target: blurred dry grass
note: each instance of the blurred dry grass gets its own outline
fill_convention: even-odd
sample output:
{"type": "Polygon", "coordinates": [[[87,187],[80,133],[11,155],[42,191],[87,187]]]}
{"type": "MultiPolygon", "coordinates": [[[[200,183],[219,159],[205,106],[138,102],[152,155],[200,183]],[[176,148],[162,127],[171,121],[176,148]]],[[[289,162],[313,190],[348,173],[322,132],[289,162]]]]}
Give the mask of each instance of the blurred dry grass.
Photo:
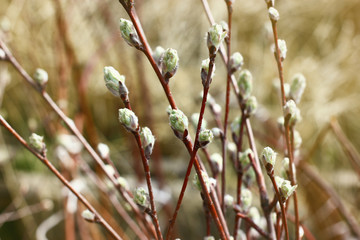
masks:
{"type": "MultiPolygon", "coordinates": [[[[93,117],[99,139],[109,144],[122,169],[130,169],[125,156],[131,155],[131,140],[127,141],[127,134],[119,127],[116,115],[119,104],[105,89],[102,78],[102,68],[110,64],[126,76],[131,100],[136,111],[145,119],[148,114],[153,115],[154,129],[164,157],[167,161],[184,161],[188,158],[185,149],[174,139],[167,122],[166,112],[167,102],[160,86],[146,59],[129,46],[121,39],[118,29],[118,19],[126,16],[117,1],[61,1],[61,11],[56,5],[56,1],[46,1],[2,0],[0,4],[0,26],[12,50],[28,72],[32,73],[38,67],[46,69],[50,75],[49,93],[55,99],[62,99],[61,104],[71,117],[77,117],[83,110],[79,105],[77,72],[89,74],[84,82],[88,104],[93,117]],[[69,42],[74,51],[77,65],[68,66],[65,48],[62,44],[63,39],[55,18],[61,12],[65,17],[69,42]],[[142,97],[141,78],[146,81],[151,98],[152,112],[147,114],[148,106],[142,97]],[[91,72],[83,71],[90,61],[95,61],[95,65],[91,72]],[[107,50],[98,55],[97,50],[106,48],[107,50]]],[[[293,74],[301,72],[307,77],[307,88],[300,106],[303,118],[298,128],[303,138],[303,155],[307,154],[319,133],[329,122],[332,116],[336,116],[349,139],[356,149],[360,149],[360,79],[359,75],[360,47],[360,2],[356,0],[282,1],[275,3],[280,13],[279,36],[287,41],[288,54],[285,64],[285,79],[290,79],[293,74]]],[[[208,23],[199,1],[148,1],[138,1],[139,11],[148,40],[153,47],[160,45],[177,49],[180,57],[180,69],[170,85],[178,105],[189,117],[191,113],[198,111],[199,105],[196,100],[202,87],[199,75],[199,63],[206,55],[204,36],[208,28],[208,23]]],[[[245,67],[252,71],[255,81],[254,93],[265,113],[252,121],[260,126],[266,117],[274,122],[281,112],[278,96],[272,82],[277,76],[276,64],[270,49],[272,39],[264,1],[237,0],[234,5],[233,43],[232,50],[241,52],[245,60],[245,67]]],[[[48,110],[36,95],[13,70],[4,63],[0,63],[1,113],[23,136],[28,136],[33,131],[44,133],[51,142],[57,126],[48,122],[59,121],[48,110]]],[[[329,132],[310,160],[324,179],[335,188],[352,213],[360,220],[360,184],[338,142],[329,132]]],[[[218,58],[216,76],[210,91],[220,104],[224,103],[225,68],[218,58]]],[[[226,18],[226,10],[223,1],[209,1],[217,22],[226,18]]],[[[21,158],[23,150],[3,131],[6,145],[15,159],[21,158]]],[[[302,187],[300,182],[300,192],[304,193],[302,201],[304,206],[315,198],[313,194],[302,187]]],[[[347,235],[332,238],[318,229],[314,222],[310,229],[326,239],[345,239],[347,235]]],[[[234,101],[232,108],[232,116],[239,114],[234,101]]],[[[301,216],[311,215],[305,208],[301,216]]],[[[174,166],[167,171],[182,171],[174,166]]],[[[267,143],[259,140],[259,148],[267,143]]],[[[0,146],[2,153],[5,147],[3,142],[0,146]]],[[[141,125],[147,123],[140,118],[141,125]]],[[[34,162],[30,156],[26,161],[34,162]]],[[[195,234],[196,229],[188,231],[195,234]]]]}

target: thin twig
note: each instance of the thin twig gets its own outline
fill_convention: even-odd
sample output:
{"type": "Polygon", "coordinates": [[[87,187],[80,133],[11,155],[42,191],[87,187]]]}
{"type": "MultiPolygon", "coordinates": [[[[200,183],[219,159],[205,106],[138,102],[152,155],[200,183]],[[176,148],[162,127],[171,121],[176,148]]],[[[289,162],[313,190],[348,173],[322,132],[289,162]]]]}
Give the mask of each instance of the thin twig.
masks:
{"type": "Polygon", "coordinates": [[[51,163],[47,158],[41,155],[31,148],[23,138],[8,124],[4,118],[0,115],[0,123],[27,149],[35,156],[45,165],[49,168],[50,171],[54,173],[54,174],[72,193],[93,213],[95,217],[95,221],[100,224],[116,239],[122,239],[115,231],[106,221],[95,209],[86,199],[83,195],[73,188],[71,185],[60,173],[51,163]]]}

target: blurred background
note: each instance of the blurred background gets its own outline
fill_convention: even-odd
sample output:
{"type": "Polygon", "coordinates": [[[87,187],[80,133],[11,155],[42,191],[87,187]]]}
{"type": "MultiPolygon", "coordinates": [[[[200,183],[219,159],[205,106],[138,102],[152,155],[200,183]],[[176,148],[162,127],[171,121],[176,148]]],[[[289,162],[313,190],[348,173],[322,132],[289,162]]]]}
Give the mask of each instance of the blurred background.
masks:
{"type": "MultiPolygon", "coordinates": [[[[131,102],[142,126],[150,126],[157,140],[151,164],[155,184],[164,190],[166,197],[173,193],[173,198],[159,206],[161,223],[164,230],[167,223],[167,212],[172,210],[180,188],[189,157],[181,141],[175,138],[169,126],[166,111],[168,104],[160,84],[145,56],[122,40],[118,26],[119,18],[128,18],[118,1],[93,1],[55,0],[49,1],[1,0],[0,5],[0,36],[31,76],[39,66],[49,73],[48,93],[75,123],[94,148],[100,141],[109,145],[112,158],[121,174],[128,179],[132,188],[140,184],[143,179],[136,145],[132,136],[118,124],[117,113],[122,104],[107,91],[103,79],[103,66],[112,66],[125,76],[131,102]]],[[[286,40],[288,52],[284,65],[284,75],[287,82],[299,71],[307,78],[307,88],[299,106],[303,120],[296,126],[303,139],[299,160],[298,175],[301,219],[317,239],[356,239],[359,233],[360,209],[359,157],[360,141],[360,79],[359,75],[360,47],[360,2],[356,0],[344,0],[292,1],[280,0],[275,2],[281,16],[278,25],[279,37],[286,40]]],[[[40,227],[51,217],[57,216],[57,222],[46,232],[48,239],[66,239],[68,232],[61,209],[67,208],[61,184],[43,165],[23,148],[4,128],[0,128],[0,239],[36,239],[40,227]]],[[[189,117],[200,109],[199,95],[202,89],[199,70],[201,61],[207,57],[205,35],[209,25],[200,1],[174,1],[136,0],[136,7],[148,40],[153,49],[157,46],[176,49],[181,60],[177,74],[170,82],[170,87],[179,108],[189,117]]],[[[275,59],[271,50],[273,39],[265,2],[237,0],[233,6],[232,52],[239,51],[244,57],[244,68],[249,69],[254,76],[254,93],[260,105],[257,114],[251,119],[256,136],[258,151],[268,145],[273,146],[283,156],[282,142],[275,121],[282,114],[279,95],[274,83],[278,77],[275,59]]],[[[63,144],[68,151],[74,150],[74,156],[83,158],[93,166],[90,156],[76,148],[76,141],[67,138],[69,133],[41,98],[7,62],[0,62],[0,113],[25,139],[33,132],[45,136],[49,159],[71,179],[81,179],[87,183],[86,177],[71,163],[58,161],[58,147],[63,144]]],[[[196,188],[189,187],[179,215],[177,231],[181,239],[199,239],[206,233],[201,199],[196,188]]],[[[216,73],[210,90],[211,94],[222,107],[225,101],[226,74],[223,62],[219,57],[216,61],[216,73]]],[[[213,0],[209,3],[216,22],[228,19],[225,2],[213,0]]],[[[229,194],[235,194],[235,171],[229,165],[227,180],[229,194]]],[[[230,121],[240,114],[235,97],[231,95],[230,121]]],[[[94,186],[88,186],[86,195],[98,204],[94,186]]],[[[210,153],[221,152],[220,141],[215,141],[209,149],[210,153]]],[[[215,127],[212,115],[207,112],[208,127],[215,127]]],[[[79,230],[91,225],[78,221],[79,230]]],[[[105,235],[95,234],[98,239],[106,239],[105,235]]],[[[253,203],[259,205],[257,195],[253,203]]],[[[229,221],[234,217],[229,212],[229,221]]]]}

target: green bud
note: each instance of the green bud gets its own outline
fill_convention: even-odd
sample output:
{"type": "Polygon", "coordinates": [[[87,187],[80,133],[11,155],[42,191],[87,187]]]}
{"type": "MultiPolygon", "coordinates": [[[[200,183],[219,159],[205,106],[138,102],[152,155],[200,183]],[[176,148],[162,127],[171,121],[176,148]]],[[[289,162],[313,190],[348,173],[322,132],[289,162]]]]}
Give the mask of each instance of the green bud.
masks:
{"type": "Polygon", "coordinates": [[[292,125],[293,125],[301,120],[300,110],[298,109],[294,100],[290,99],[291,100],[287,101],[284,107],[284,114],[285,118],[289,118],[289,124],[292,125]]]}
{"type": "Polygon", "coordinates": [[[205,240],[215,240],[215,237],[213,236],[206,236],[202,239],[205,240]]]}
{"type": "Polygon", "coordinates": [[[254,156],[253,151],[249,148],[247,149],[243,152],[239,152],[239,160],[241,164],[243,167],[249,165],[247,164],[251,164],[250,163],[249,153],[252,157],[254,156]]]}
{"type": "Polygon", "coordinates": [[[174,131],[177,137],[178,137],[181,139],[187,136],[184,136],[185,132],[188,128],[188,119],[184,113],[180,110],[177,110],[173,109],[170,114],[169,117],[170,125],[171,127],[174,131]]]}
{"type": "Polygon", "coordinates": [[[147,207],[147,203],[148,195],[144,188],[140,187],[139,187],[135,189],[134,194],[134,201],[139,205],[143,207],[147,207]]]}
{"type": "Polygon", "coordinates": [[[44,70],[40,68],[37,68],[35,72],[33,77],[36,83],[43,88],[47,84],[48,80],[48,73],[44,70]]]}
{"type": "MultiPolygon", "coordinates": [[[[210,192],[211,188],[210,189],[211,185],[211,181],[208,175],[205,171],[201,170],[201,174],[203,179],[208,192],[210,192]]],[[[193,184],[199,189],[197,190],[202,191],[202,189],[200,181],[197,174],[194,175],[193,184]]]]}
{"type": "Polygon", "coordinates": [[[224,31],[229,32],[229,28],[227,22],[226,22],[222,20],[218,23],[222,26],[222,27],[224,31]]]}
{"type": "Polygon", "coordinates": [[[221,172],[222,172],[223,168],[223,159],[221,155],[217,153],[215,153],[210,156],[210,162],[214,168],[216,173],[217,174],[221,172]]]}
{"type": "Polygon", "coordinates": [[[208,129],[203,129],[205,130],[201,130],[199,134],[199,143],[200,147],[204,147],[206,146],[210,143],[211,143],[214,137],[212,131],[208,129]]]}
{"type": "Polygon", "coordinates": [[[176,50],[174,49],[169,48],[163,53],[162,64],[162,71],[164,76],[168,78],[171,78],[176,72],[178,68],[179,62],[179,58],[176,50]]]}
{"type": "Polygon", "coordinates": [[[152,153],[155,141],[155,137],[152,134],[151,130],[147,127],[143,127],[141,130],[141,135],[140,133],[141,140],[145,154],[145,157],[146,155],[148,159],[149,157],[152,153]]]}
{"type": "Polygon", "coordinates": [[[240,229],[237,230],[237,235],[236,240],[246,240],[247,239],[246,235],[244,231],[240,229]]]}
{"type": "Polygon", "coordinates": [[[279,12],[274,7],[270,7],[268,10],[269,15],[270,19],[276,22],[280,19],[279,12]]]}
{"type": "Polygon", "coordinates": [[[240,117],[236,117],[233,121],[230,126],[233,138],[235,142],[237,142],[237,138],[239,137],[240,126],[241,122],[241,117],[239,116],[240,117]]]}
{"type": "Polygon", "coordinates": [[[29,143],[30,147],[38,153],[42,155],[44,155],[44,154],[46,150],[46,146],[43,140],[43,136],[40,136],[34,133],[33,132],[29,138],[29,143]]]}
{"type": "Polygon", "coordinates": [[[160,66],[161,62],[161,59],[165,51],[165,49],[160,46],[157,46],[154,51],[152,55],[156,63],[160,66]]]}
{"type": "Polygon", "coordinates": [[[287,50],[287,48],[285,40],[279,39],[277,40],[280,53],[280,57],[282,61],[286,58],[287,50]]]}
{"type": "Polygon", "coordinates": [[[169,105],[166,110],[166,111],[169,117],[170,113],[171,115],[172,110],[173,110],[171,106],[169,105]]]}
{"type": "Polygon", "coordinates": [[[220,45],[227,35],[227,31],[219,24],[215,24],[211,26],[208,32],[207,39],[207,43],[209,50],[213,47],[214,49],[215,47],[215,52],[217,51],[220,45]]]}
{"type": "Polygon", "coordinates": [[[221,129],[216,127],[214,128],[211,129],[211,130],[215,138],[217,138],[221,137],[223,133],[221,129]]]}
{"type": "Polygon", "coordinates": [[[84,210],[81,214],[81,215],[86,221],[93,222],[95,221],[95,214],[89,210],[88,209],[84,210]]]}
{"type": "Polygon", "coordinates": [[[137,33],[134,27],[132,22],[128,20],[121,18],[120,21],[120,28],[121,34],[123,38],[130,46],[134,46],[136,48],[140,48],[141,46],[141,44],[137,33]]]}
{"type": "Polygon", "coordinates": [[[289,158],[285,157],[282,162],[282,165],[285,170],[285,171],[289,171],[289,165],[290,161],[289,158]]]}
{"type": "Polygon", "coordinates": [[[99,153],[101,158],[105,159],[105,158],[109,157],[110,150],[108,146],[107,145],[103,143],[99,143],[97,147],[99,153]]]}
{"type": "Polygon", "coordinates": [[[231,73],[238,71],[242,66],[244,62],[243,56],[238,52],[235,52],[230,58],[230,69],[231,73]]]}
{"type": "Polygon", "coordinates": [[[119,185],[126,190],[129,190],[129,184],[127,180],[123,177],[122,178],[121,176],[116,179],[116,180],[119,185]]]}
{"type": "Polygon", "coordinates": [[[245,105],[246,111],[248,115],[254,114],[257,108],[258,102],[257,104],[257,100],[255,96],[250,96],[252,97],[249,97],[246,101],[245,105]]]}
{"type": "Polygon", "coordinates": [[[256,176],[255,172],[253,168],[250,168],[245,172],[244,177],[244,182],[248,183],[245,185],[249,186],[251,183],[255,182],[256,178],[256,176]]]}
{"type": "Polygon", "coordinates": [[[240,75],[237,83],[239,88],[240,94],[243,99],[246,99],[250,97],[252,91],[253,85],[252,87],[252,82],[253,78],[251,72],[248,70],[242,70],[240,73],[240,75]]]}
{"type": "Polygon", "coordinates": [[[261,219],[261,216],[258,209],[257,208],[253,206],[252,208],[251,206],[248,212],[248,216],[255,222],[253,223],[259,224],[261,219]]]}
{"type": "Polygon", "coordinates": [[[105,84],[108,89],[114,96],[119,97],[122,95],[126,95],[128,94],[128,90],[125,84],[125,76],[119,74],[119,72],[112,67],[110,66],[106,66],[108,67],[104,67],[103,73],[104,71],[104,76],[105,84]]]}
{"type": "Polygon", "coordinates": [[[138,119],[134,112],[126,108],[122,108],[124,109],[119,109],[119,120],[122,125],[129,131],[133,132],[137,132],[139,128],[138,119]]]}
{"type": "Polygon", "coordinates": [[[104,166],[104,171],[109,175],[114,176],[115,172],[115,170],[112,165],[108,164],[107,164],[105,165],[104,166]]]}
{"type": "Polygon", "coordinates": [[[244,187],[241,191],[241,201],[243,210],[246,211],[251,207],[252,201],[252,193],[249,189],[245,188],[244,187]]]}
{"type": "Polygon", "coordinates": [[[233,206],[234,202],[234,198],[230,195],[228,194],[227,193],[224,197],[225,206],[229,207],[233,206]]]}
{"type": "Polygon", "coordinates": [[[293,134],[294,148],[297,149],[299,149],[302,143],[302,139],[300,134],[296,129],[295,131],[294,129],[293,134]]]}
{"type": "Polygon", "coordinates": [[[282,198],[283,202],[284,201],[291,196],[297,187],[297,185],[293,186],[292,186],[290,181],[288,180],[282,179],[282,181],[278,179],[279,183],[281,183],[280,186],[277,182],[277,185],[280,190],[280,194],[282,198]]]}
{"type": "Polygon", "coordinates": [[[205,240],[215,240],[215,237],[213,236],[206,236],[202,239],[205,240]]]}
{"type": "MultiPolygon", "coordinates": [[[[201,75],[202,83],[205,84],[205,82],[206,82],[209,71],[209,67],[210,59],[208,58],[204,60],[203,59],[201,66],[200,71],[201,69],[201,75]]],[[[209,78],[213,78],[215,71],[216,67],[214,62],[214,64],[212,70],[211,77],[209,78]]]]}
{"type": "Polygon", "coordinates": [[[268,172],[269,173],[274,168],[276,160],[276,155],[277,155],[273,150],[273,149],[269,147],[265,147],[263,151],[262,150],[261,158],[264,165],[268,172]]]}
{"type": "Polygon", "coordinates": [[[300,101],[306,86],[306,80],[304,76],[301,74],[299,73],[294,75],[291,81],[290,90],[290,97],[297,103],[301,102],[300,101]]]}

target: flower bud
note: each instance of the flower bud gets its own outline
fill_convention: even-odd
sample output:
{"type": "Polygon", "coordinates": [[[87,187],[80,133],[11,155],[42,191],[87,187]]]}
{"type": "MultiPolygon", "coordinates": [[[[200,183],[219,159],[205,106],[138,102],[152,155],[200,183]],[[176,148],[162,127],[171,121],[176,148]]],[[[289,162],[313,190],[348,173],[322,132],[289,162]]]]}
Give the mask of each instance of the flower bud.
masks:
{"type": "Polygon", "coordinates": [[[132,22],[128,20],[121,18],[120,21],[120,28],[121,34],[123,38],[129,45],[139,49],[141,46],[141,44],[137,33],[134,27],[132,22]]]}
{"type": "Polygon", "coordinates": [[[46,150],[46,146],[43,140],[43,136],[40,136],[34,133],[33,132],[29,138],[29,143],[30,147],[38,153],[42,155],[44,155],[44,154],[46,150]]]}
{"type": "Polygon", "coordinates": [[[273,149],[269,147],[265,147],[263,151],[262,150],[261,158],[264,165],[268,173],[269,173],[274,170],[273,169],[275,165],[276,159],[276,155],[277,155],[273,150],[273,149]]]}
{"type": "Polygon", "coordinates": [[[255,96],[252,96],[250,97],[246,100],[245,107],[247,114],[250,115],[254,113],[255,113],[255,112],[257,108],[257,104],[258,106],[257,100],[255,96]]]}
{"type": "Polygon", "coordinates": [[[250,208],[248,212],[248,216],[252,219],[254,223],[259,224],[261,217],[259,211],[256,207],[254,207],[254,206],[250,208]]]}
{"type": "Polygon", "coordinates": [[[229,28],[227,22],[223,20],[222,19],[219,23],[222,27],[224,31],[229,32],[229,28]]]}
{"type": "Polygon", "coordinates": [[[301,74],[299,73],[294,75],[291,81],[290,90],[290,97],[297,103],[301,102],[300,101],[306,86],[306,80],[304,76],[301,74]]]}
{"type": "MultiPolygon", "coordinates": [[[[196,129],[197,127],[200,114],[198,113],[193,113],[191,116],[191,122],[195,128],[196,129]]],[[[205,129],[207,126],[207,122],[204,118],[202,121],[201,129],[205,129]]]]}
{"type": "Polygon", "coordinates": [[[251,207],[252,201],[252,193],[249,189],[245,188],[244,187],[241,191],[241,201],[243,210],[246,211],[251,207]]]}
{"type": "Polygon", "coordinates": [[[248,168],[244,175],[244,182],[246,183],[246,187],[247,186],[251,185],[251,183],[255,182],[256,178],[256,176],[255,172],[253,168],[249,168],[249,170],[248,168]]]}
{"type": "Polygon", "coordinates": [[[201,148],[202,146],[202,148],[206,146],[210,143],[211,143],[214,137],[212,131],[208,129],[203,129],[205,130],[201,130],[199,134],[199,141],[198,141],[201,148]]]}
{"type": "Polygon", "coordinates": [[[215,138],[217,138],[221,137],[223,133],[221,129],[216,127],[214,128],[211,129],[211,130],[215,138]]]}
{"type": "Polygon", "coordinates": [[[278,10],[273,7],[270,7],[268,10],[269,15],[270,19],[276,22],[278,21],[280,17],[279,14],[278,10]]]}
{"type": "Polygon", "coordinates": [[[238,52],[235,52],[230,58],[230,72],[233,73],[239,70],[242,66],[244,62],[243,56],[238,52]]]}
{"type": "MultiPolygon", "coordinates": [[[[208,58],[204,60],[203,59],[201,66],[201,77],[203,85],[204,85],[207,79],[207,78],[209,71],[209,67],[210,59],[208,58]]],[[[212,71],[210,79],[212,79],[214,75],[216,67],[214,62],[212,69],[212,71]]]]}
{"type": "Polygon", "coordinates": [[[44,70],[40,68],[37,68],[34,74],[34,76],[33,76],[36,83],[43,88],[44,88],[48,81],[48,73],[44,70]]]}
{"type": "Polygon", "coordinates": [[[158,66],[160,66],[161,62],[161,59],[165,51],[165,49],[160,46],[157,46],[154,51],[152,55],[154,59],[158,66]]]}
{"type": "Polygon", "coordinates": [[[110,150],[108,146],[107,145],[103,143],[99,143],[97,147],[98,151],[100,155],[100,157],[104,159],[109,157],[110,150]]]}
{"type": "Polygon", "coordinates": [[[148,195],[144,188],[143,187],[139,187],[135,189],[134,194],[134,201],[139,205],[143,207],[147,207],[147,203],[148,195]]]}
{"type": "MultiPolygon", "coordinates": [[[[211,181],[208,175],[205,171],[201,170],[201,174],[203,179],[208,192],[210,193],[211,187],[210,189],[211,185],[211,181]]],[[[195,174],[194,177],[193,181],[194,185],[198,188],[199,191],[202,191],[201,182],[200,184],[200,179],[199,179],[197,174],[195,174]]]]}
{"type": "Polygon", "coordinates": [[[127,180],[123,177],[122,178],[121,176],[116,179],[116,180],[119,185],[126,190],[129,190],[129,184],[127,180]]]}
{"type": "Polygon", "coordinates": [[[128,94],[128,90],[125,84],[125,76],[119,74],[119,72],[112,67],[110,66],[106,66],[108,67],[104,67],[103,73],[104,71],[104,76],[105,84],[108,89],[114,96],[119,97],[122,95],[126,95],[128,94]]]}
{"type": "Polygon", "coordinates": [[[126,108],[122,108],[124,109],[119,109],[119,120],[122,125],[129,131],[133,132],[137,132],[139,128],[138,119],[134,112],[126,108]]]}
{"type": "Polygon", "coordinates": [[[233,206],[234,202],[234,198],[230,195],[228,194],[227,193],[224,197],[225,206],[229,207],[233,206]]]}
{"type": "Polygon", "coordinates": [[[249,148],[247,149],[243,152],[239,152],[239,160],[241,164],[243,167],[248,165],[249,163],[250,165],[249,153],[252,157],[254,156],[253,151],[249,148]]]}
{"type": "Polygon", "coordinates": [[[115,170],[113,166],[109,164],[105,164],[107,165],[104,165],[104,171],[109,175],[114,176],[115,172],[115,170]]]}
{"type": "Polygon", "coordinates": [[[86,221],[93,222],[95,221],[95,217],[96,218],[94,213],[87,209],[85,210],[81,213],[81,215],[86,221]]]}
{"type": "Polygon", "coordinates": [[[277,123],[279,130],[283,133],[285,129],[284,128],[284,117],[282,116],[277,118],[277,123]]]}
{"type": "Polygon", "coordinates": [[[289,171],[289,165],[290,161],[288,157],[285,157],[282,162],[282,165],[285,170],[285,171],[289,171]]]}
{"type": "Polygon", "coordinates": [[[288,101],[287,101],[283,109],[284,109],[284,113],[285,119],[289,118],[289,124],[292,125],[293,125],[298,122],[302,120],[301,119],[300,111],[297,107],[295,102],[291,99],[288,101]]]}
{"type": "Polygon", "coordinates": [[[221,155],[217,153],[215,153],[210,156],[210,162],[214,169],[215,169],[215,173],[217,174],[221,172],[222,172],[223,168],[223,159],[221,155]]]}
{"type": "Polygon", "coordinates": [[[241,122],[241,117],[239,116],[240,117],[236,117],[231,124],[230,127],[234,141],[237,142],[237,138],[239,137],[239,134],[241,122]]]}
{"type": "Polygon", "coordinates": [[[302,139],[300,133],[296,130],[294,130],[293,133],[293,137],[294,147],[295,149],[299,149],[302,143],[302,139]]]}
{"type": "Polygon", "coordinates": [[[148,159],[152,153],[155,141],[155,137],[152,134],[151,130],[147,127],[142,127],[140,135],[142,144],[145,154],[145,155],[148,159]]]}
{"type": "Polygon", "coordinates": [[[286,180],[280,177],[276,176],[275,179],[278,189],[279,187],[281,197],[283,202],[287,200],[293,193],[297,187],[297,185],[293,186],[292,186],[290,181],[288,180],[286,180]]]}
{"type": "Polygon", "coordinates": [[[220,45],[227,35],[227,31],[219,24],[215,24],[211,26],[208,32],[207,39],[207,44],[210,51],[212,51],[211,48],[214,48],[214,52],[216,52],[218,49],[220,45]]]}
{"type": "Polygon", "coordinates": [[[162,62],[162,70],[163,76],[167,78],[171,78],[176,72],[178,68],[179,63],[179,58],[176,50],[174,49],[169,48],[163,53],[162,62]]]}
{"type": "Polygon", "coordinates": [[[279,48],[281,61],[283,61],[286,57],[287,52],[287,48],[285,40],[279,39],[278,40],[278,46],[279,48]]]}
{"type": "Polygon", "coordinates": [[[173,109],[170,114],[169,117],[170,125],[173,130],[178,138],[183,139],[187,133],[188,125],[188,119],[184,113],[181,110],[173,109]]]}
{"type": "Polygon", "coordinates": [[[202,239],[205,240],[215,240],[215,237],[213,236],[206,236],[202,239]]]}
{"type": "Polygon", "coordinates": [[[251,72],[247,70],[242,70],[240,73],[240,75],[238,81],[237,81],[241,97],[244,99],[246,99],[250,97],[252,90],[252,80],[253,78],[251,72]]]}
{"type": "Polygon", "coordinates": [[[6,58],[6,54],[3,49],[0,48],[0,60],[5,60],[6,58]]]}

